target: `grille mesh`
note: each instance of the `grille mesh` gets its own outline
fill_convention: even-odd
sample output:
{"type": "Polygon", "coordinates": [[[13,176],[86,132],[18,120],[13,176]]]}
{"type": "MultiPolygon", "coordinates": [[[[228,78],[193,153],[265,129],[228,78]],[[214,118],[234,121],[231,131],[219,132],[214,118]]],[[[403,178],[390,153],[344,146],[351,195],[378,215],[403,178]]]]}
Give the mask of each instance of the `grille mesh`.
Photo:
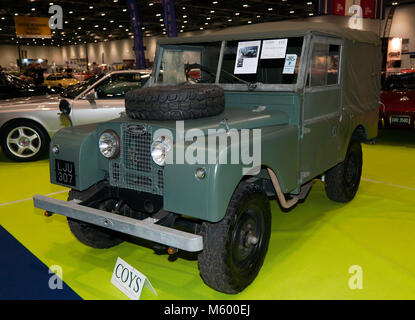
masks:
{"type": "Polygon", "coordinates": [[[151,126],[132,124],[121,124],[121,150],[119,159],[111,160],[109,168],[110,184],[117,187],[131,189],[139,191],[162,195],[163,193],[163,169],[153,163],[150,152],[152,140],[152,130],[151,126]],[[145,130],[133,130],[130,128],[136,128],[139,127],[145,130]]]}

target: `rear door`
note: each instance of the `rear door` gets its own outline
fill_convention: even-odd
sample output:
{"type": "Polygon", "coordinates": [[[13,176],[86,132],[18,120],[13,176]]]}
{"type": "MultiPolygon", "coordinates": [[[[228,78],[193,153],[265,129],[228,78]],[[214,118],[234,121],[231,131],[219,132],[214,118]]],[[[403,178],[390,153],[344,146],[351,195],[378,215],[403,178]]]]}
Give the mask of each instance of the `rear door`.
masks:
{"type": "Polygon", "coordinates": [[[301,167],[300,179],[303,183],[322,173],[336,164],[338,157],[339,148],[338,129],[341,112],[341,93],[340,72],[342,49],[342,40],[337,38],[313,36],[307,71],[307,77],[302,108],[302,134],[300,144],[300,169],[301,167]]]}

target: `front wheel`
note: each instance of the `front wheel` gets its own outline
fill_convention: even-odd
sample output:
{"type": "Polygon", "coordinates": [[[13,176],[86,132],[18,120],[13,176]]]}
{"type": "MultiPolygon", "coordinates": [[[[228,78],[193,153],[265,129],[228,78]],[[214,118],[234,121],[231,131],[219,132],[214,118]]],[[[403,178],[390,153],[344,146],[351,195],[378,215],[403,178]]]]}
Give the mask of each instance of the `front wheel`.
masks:
{"type": "Polygon", "coordinates": [[[221,221],[216,223],[203,222],[201,232],[204,242],[204,250],[199,254],[198,263],[201,276],[206,284],[217,291],[232,294],[240,292],[250,284],[256,277],[263,263],[268,247],[271,230],[271,217],[269,200],[261,188],[253,184],[241,183],[233,194],[225,216],[221,221]]]}
{"type": "Polygon", "coordinates": [[[360,182],[362,170],[362,151],[360,142],[352,140],[349,145],[345,160],[325,173],[325,191],[328,198],[334,201],[343,203],[351,201],[354,197],[358,189],[360,182]]]}
{"type": "Polygon", "coordinates": [[[20,162],[34,161],[38,159],[48,151],[49,136],[40,126],[34,123],[26,121],[16,121],[5,126],[2,131],[1,143],[4,153],[12,160],[20,162]]]}
{"type": "MultiPolygon", "coordinates": [[[[74,236],[82,243],[93,248],[100,249],[104,249],[113,247],[123,242],[118,233],[114,231],[110,230],[94,225],[81,221],[76,220],[68,217],[67,219],[71,231],[74,236]]],[[[114,199],[107,199],[109,200],[104,200],[99,203],[98,209],[110,212],[114,206],[116,202],[114,199]]],[[[69,193],[68,201],[72,200],[73,198],[72,192],[69,193]]]]}

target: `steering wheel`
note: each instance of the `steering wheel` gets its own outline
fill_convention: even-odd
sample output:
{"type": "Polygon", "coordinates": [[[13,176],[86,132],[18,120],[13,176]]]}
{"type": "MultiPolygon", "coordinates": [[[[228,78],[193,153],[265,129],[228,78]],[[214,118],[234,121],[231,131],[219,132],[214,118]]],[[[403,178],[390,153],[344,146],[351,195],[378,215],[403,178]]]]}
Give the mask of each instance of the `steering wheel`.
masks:
{"type": "Polygon", "coordinates": [[[187,82],[192,81],[196,83],[211,83],[215,82],[216,77],[216,73],[214,72],[210,69],[209,68],[197,63],[192,63],[194,64],[186,64],[185,67],[185,72],[186,80],[187,82]],[[198,78],[193,77],[189,74],[192,69],[196,69],[199,68],[200,70],[200,77],[198,78]],[[205,76],[202,77],[202,72],[207,75],[210,77],[205,78],[205,76]]]}

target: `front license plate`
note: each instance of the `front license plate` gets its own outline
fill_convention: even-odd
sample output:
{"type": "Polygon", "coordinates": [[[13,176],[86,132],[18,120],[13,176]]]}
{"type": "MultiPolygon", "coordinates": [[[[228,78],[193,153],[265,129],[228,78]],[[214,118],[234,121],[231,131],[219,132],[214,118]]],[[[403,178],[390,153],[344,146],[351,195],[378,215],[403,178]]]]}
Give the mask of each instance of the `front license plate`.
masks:
{"type": "Polygon", "coordinates": [[[398,124],[410,125],[410,117],[408,116],[391,116],[390,119],[390,123],[393,124],[398,124]]]}
{"type": "Polygon", "coordinates": [[[55,164],[56,180],[58,183],[67,184],[65,185],[75,186],[75,169],[74,164],[75,163],[62,160],[60,160],[56,159],[55,164]]]}

